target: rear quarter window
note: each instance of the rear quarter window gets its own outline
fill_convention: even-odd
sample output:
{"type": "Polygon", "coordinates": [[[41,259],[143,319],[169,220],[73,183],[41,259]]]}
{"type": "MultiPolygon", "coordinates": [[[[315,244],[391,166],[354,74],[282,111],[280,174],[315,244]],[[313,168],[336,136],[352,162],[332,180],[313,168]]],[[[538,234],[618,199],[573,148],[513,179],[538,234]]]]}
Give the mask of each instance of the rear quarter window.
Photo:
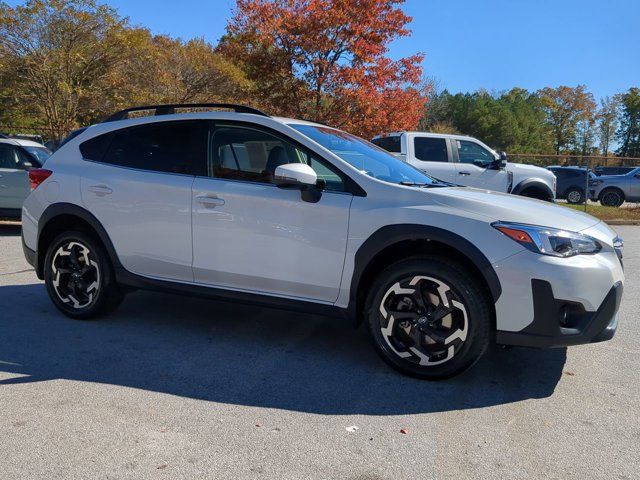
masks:
{"type": "Polygon", "coordinates": [[[390,152],[395,153],[401,153],[401,147],[400,136],[390,136],[388,137],[384,137],[373,139],[372,143],[390,152]]]}
{"type": "Polygon", "coordinates": [[[111,142],[112,134],[108,133],[93,138],[81,143],[79,147],[82,157],[86,160],[96,161],[100,162],[102,161],[111,142]]]}

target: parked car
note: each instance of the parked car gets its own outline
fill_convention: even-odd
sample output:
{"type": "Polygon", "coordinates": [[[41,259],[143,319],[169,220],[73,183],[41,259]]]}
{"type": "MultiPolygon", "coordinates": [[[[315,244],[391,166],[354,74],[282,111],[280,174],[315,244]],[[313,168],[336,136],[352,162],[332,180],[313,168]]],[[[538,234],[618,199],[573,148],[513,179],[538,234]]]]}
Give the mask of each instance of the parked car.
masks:
{"type": "Polygon", "coordinates": [[[201,103],[200,109],[221,107],[234,110],[163,114],[178,106],[157,106],[154,115],[128,119],[130,111],[146,111],[146,106],[115,113],[107,122],[89,127],[56,151],[43,168],[29,172],[34,189],[24,203],[22,232],[25,256],[45,285],[54,306],[71,318],[90,319],[116,308],[129,288],[179,292],[338,316],[369,325],[376,348],[385,361],[406,374],[433,379],[455,375],[475,363],[493,340],[501,344],[547,347],[604,341],[614,336],[624,277],[621,260],[622,242],[606,224],[590,216],[555,205],[520,197],[442,183],[366,141],[341,130],[302,120],[275,118],[248,107],[201,103]]]}
{"type": "Polygon", "coordinates": [[[628,173],[638,167],[608,167],[596,166],[593,170],[596,176],[607,175],[624,175],[628,173]]]}
{"type": "Polygon", "coordinates": [[[590,193],[590,199],[599,201],[602,205],[607,206],[620,207],[625,201],[632,202],[640,202],[640,166],[623,175],[604,175],[597,177],[591,182],[590,193]]]}
{"type": "Polygon", "coordinates": [[[30,191],[28,171],[33,168],[40,168],[51,153],[41,144],[28,140],[11,138],[4,135],[0,138],[0,218],[20,218],[22,204],[30,191]]]}
{"type": "Polygon", "coordinates": [[[500,154],[473,137],[422,132],[399,132],[375,137],[371,142],[397,155],[409,164],[434,177],[447,182],[530,197],[553,202],[556,193],[555,176],[546,169],[535,166],[508,162],[505,152],[500,154]]]}
{"type": "Polygon", "coordinates": [[[587,196],[589,182],[597,178],[592,172],[584,168],[569,166],[565,167],[561,166],[546,167],[555,175],[557,180],[556,189],[556,198],[561,199],[566,199],[568,203],[575,204],[583,204],[587,196]]]}

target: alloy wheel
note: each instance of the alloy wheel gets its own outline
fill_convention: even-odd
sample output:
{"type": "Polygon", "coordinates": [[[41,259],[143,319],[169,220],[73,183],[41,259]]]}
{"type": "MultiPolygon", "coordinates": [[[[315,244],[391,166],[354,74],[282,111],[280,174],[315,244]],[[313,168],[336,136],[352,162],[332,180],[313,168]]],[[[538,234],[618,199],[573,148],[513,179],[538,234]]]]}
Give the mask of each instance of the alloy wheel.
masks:
{"type": "Polygon", "coordinates": [[[568,193],[567,198],[568,202],[570,203],[577,204],[582,202],[582,193],[577,190],[573,190],[568,193]]]}
{"type": "Polygon", "coordinates": [[[88,307],[96,298],[101,285],[100,270],[98,264],[89,248],[85,245],[77,241],[68,241],[59,247],[54,254],[51,263],[52,279],[51,284],[56,294],[62,302],[75,309],[82,309],[88,307]]]}
{"type": "Polygon", "coordinates": [[[390,287],[383,297],[379,307],[381,332],[387,345],[397,356],[421,366],[432,366],[442,364],[452,359],[461,348],[466,340],[468,331],[468,319],[467,310],[450,286],[435,278],[424,276],[413,276],[404,279],[390,287]]]}
{"type": "Polygon", "coordinates": [[[606,206],[612,206],[616,207],[621,205],[623,202],[620,194],[614,191],[609,191],[604,194],[602,198],[602,204],[606,206]]]}

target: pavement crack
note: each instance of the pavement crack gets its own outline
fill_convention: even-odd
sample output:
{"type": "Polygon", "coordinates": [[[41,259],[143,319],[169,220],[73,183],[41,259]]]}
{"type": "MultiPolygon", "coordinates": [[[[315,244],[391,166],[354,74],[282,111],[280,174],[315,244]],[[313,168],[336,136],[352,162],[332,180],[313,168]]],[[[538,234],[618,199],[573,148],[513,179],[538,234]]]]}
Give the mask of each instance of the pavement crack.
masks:
{"type": "Polygon", "coordinates": [[[12,275],[29,272],[35,270],[32,268],[28,269],[13,272],[1,273],[0,272],[0,276],[5,276],[12,275]]]}

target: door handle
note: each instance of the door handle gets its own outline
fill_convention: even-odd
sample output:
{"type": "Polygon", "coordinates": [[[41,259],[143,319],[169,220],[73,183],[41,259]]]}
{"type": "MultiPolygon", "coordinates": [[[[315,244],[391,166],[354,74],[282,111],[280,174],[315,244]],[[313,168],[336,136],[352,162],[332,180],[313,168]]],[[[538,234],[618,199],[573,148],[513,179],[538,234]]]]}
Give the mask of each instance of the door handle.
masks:
{"type": "Polygon", "coordinates": [[[217,196],[203,195],[195,197],[198,202],[206,207],[210,207],[221,206],[225,204],[225,200],[217,196]]]}
{"type": "Polygon", "coordinates": [[[98,196],[104,196],[109,195],[113,193],[113,190],[109,187],[105,185],[93,185],[89,187],[89,191],[93,193],[98,196]]]}
{"type": "Polygon", "coordinates": [[[461,175],[467,176],[471,175],[471,172],[467,171],[459,171],[458,174],[461,175]]]}

